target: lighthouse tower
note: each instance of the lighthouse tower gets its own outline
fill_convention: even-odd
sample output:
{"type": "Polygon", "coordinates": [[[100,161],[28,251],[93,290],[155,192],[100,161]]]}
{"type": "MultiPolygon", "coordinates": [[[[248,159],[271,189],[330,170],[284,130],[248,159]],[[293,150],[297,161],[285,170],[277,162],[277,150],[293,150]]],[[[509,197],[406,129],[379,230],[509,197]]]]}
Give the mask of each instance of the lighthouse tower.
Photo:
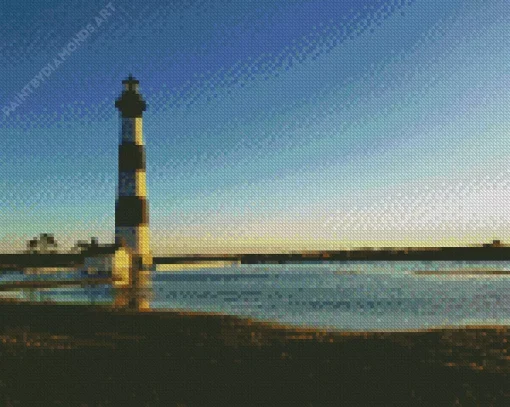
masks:
{"type": "Polygon", "coordinates": [[[146,108],[146,104],[138,90],[139,82],[130,75],[126,80],[122,81],[124,88],[121,95],[115,104],[120,113],[121,124],[119,146],[119,161],[118,186],[115,213],[115,239],[117,244],[123,244],[131,249],[134,262],[140,269],[148,269],[152,264],[152,257],[149,244],[149,223],[146,181],[145,149],[143,141],[142,115],[146,108]]]}

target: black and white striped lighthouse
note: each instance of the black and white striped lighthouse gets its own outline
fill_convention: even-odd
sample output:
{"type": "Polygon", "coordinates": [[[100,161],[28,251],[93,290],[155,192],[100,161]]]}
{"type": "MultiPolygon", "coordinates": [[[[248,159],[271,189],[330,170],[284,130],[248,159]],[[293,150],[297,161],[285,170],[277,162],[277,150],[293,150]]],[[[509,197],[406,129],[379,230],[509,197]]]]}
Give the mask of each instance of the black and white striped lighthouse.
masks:
{"type": "Polygon", "coordinates": [[[116,101],[115,106],[119,110],[121,123],[119,147],[119,163],[118,186],[115,213],[115,237],[117,245],[123,243],[132,250],[134,259],[138,265],[145,269],[152,265],[152,258],[149,242],[149,218],[146,183],[145,147],[143,141],[142,118],[143,113],[146,109],[146,104],[138,90],[139,81],[130,75],[126,80],[122,81],[124,88],[121,95],[116,101]]]}

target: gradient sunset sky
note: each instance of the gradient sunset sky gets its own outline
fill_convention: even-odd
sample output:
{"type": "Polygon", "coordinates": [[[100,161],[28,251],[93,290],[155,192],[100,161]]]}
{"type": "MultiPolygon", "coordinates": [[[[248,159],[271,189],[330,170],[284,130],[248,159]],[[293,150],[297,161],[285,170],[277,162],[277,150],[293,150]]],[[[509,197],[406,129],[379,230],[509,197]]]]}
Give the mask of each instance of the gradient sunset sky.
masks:
{"type": "Polygon", "coordinates": [[[450,246],[510,239],[510,2],[506,0],[287,0],[176,0],[112,1],[103,19],[100,13],[109,1],[0,1],[0,252],[24,250],[25,241],[43,232],[53,233],[63,249],[78,240],[98,236],[101,243],[113,242],[119,118],[113,102],[121,93],[121,81],[131,72],[140,82],[140,90],[149,105],[144,117],[152,251],[156,254],[262,252],[378,246],[450,246]],[[16,109],[9,108],[22,89],[90,23],[95,29],[16,109]]]}

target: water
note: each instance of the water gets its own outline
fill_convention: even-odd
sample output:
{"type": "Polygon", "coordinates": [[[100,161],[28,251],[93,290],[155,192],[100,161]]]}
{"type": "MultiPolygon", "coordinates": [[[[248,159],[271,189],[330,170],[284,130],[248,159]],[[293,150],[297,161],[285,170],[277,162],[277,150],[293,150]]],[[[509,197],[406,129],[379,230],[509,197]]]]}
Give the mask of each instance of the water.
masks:
{"type": "MultiPolygon", "coordinates": [[[[510,325],[510,262],[432,262],[333,262],[325,264],[251,265],[237,265],[180,271],[151,273],[150,308],[156,309],[220,313],[248,317],[272,322],[325,329],[346,330],[402,330],[471,325],[510,325]],[[487,271],[508,271],[509,275],[501,274],[485,275],[461,274],[480,270],[487,271]],[[433,271],[441,274],[416,274],[421,271],[433,271]]],[[[22,290],[9,292],[0,292],[0,297],[32,301],[52,301],[71,304],[113,304],[117,291],[108,285],[91,287],[76,287],[22,290]]],[[[17,280],[60,279],[76,279],[77,273],[54,274],[41,276],[24,276],[17,273],[0,274],[0,282],[17,280]]]]}

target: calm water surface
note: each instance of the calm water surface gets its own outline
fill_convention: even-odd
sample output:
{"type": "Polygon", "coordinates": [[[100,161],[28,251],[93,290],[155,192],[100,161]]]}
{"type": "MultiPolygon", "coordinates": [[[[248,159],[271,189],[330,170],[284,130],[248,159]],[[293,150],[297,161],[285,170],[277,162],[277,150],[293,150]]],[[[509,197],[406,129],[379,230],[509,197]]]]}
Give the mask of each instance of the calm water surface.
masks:
{"type": "MultiPolygon", "coordinates": [[[[221,313],[302,326],[347,330],[401,330],[443,326],[459,326],[471,324],[510,325],[510,262],[337,262],[326,264],[238,265],[167,272],[151,272],[150,287],[143,293],[152,309],[180,310],[221,313]],[[480,271],[508,271],[509,275],[473,275],[480,271]],[[420,270],[440,273],[439,275],[419,274],[420,270]]],[[[53,301],[61,303],[100,304],[113,304],[117,290],[107,285],[103,286],[21,290],[9,292],[0,292],[0,298],[16,298],[29,301],[53,301]]],[[[0,274],[0,282],[20,280],[64,280],[78,277],[79,273],[68,272],[37,276],[10,272],[0,274]]]]}

